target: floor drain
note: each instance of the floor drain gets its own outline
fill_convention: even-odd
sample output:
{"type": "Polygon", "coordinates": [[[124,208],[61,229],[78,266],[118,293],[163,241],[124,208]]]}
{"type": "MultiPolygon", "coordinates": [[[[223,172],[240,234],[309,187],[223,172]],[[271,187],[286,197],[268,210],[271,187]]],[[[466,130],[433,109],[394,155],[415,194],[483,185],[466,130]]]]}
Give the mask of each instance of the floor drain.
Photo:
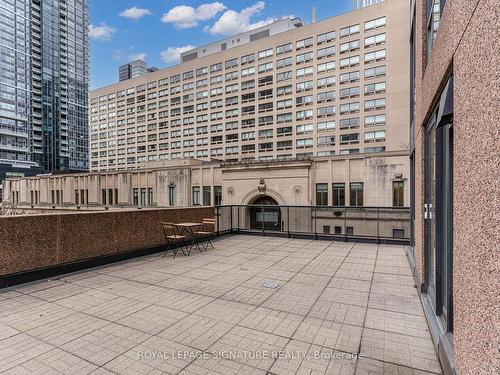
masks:
{"type": "Polygon", "coordinates": [[[274,281],[267,281],[262,284],[263,287],[269,288],[273,288],[273,289],[278,287],[279,285],[280,284],[274,281]]]}

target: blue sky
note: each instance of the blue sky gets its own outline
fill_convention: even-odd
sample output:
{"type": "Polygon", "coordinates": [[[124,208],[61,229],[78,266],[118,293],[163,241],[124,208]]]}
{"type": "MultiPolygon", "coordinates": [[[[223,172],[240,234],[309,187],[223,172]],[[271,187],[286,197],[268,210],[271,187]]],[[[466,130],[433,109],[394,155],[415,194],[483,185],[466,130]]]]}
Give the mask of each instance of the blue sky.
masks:
{"type": "Polygon", "coordinates": [[[352,0],[292,1],[288,0],[266,1],[226,1],[178,1],[156,0],[89,0],[90,12],[90,53],[91,89],[117,82],[118,66],[138,57],[145,59],[149,65],[160,68],[176,64],[180,51],[212,42],[237,33],[260,26],[276,18],[292,15],[299,17],[306,23],[310,23],[312,6],[316,6],[319,20],[352,10],[352,0]]]}

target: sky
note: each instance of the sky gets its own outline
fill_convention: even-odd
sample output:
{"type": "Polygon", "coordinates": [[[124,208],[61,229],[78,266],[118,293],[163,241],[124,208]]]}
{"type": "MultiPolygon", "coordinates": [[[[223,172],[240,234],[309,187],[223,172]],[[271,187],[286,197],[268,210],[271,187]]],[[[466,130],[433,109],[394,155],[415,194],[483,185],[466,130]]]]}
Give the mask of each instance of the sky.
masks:
{"type": "Polygon", "coordinates": [[[118,81],[118,66],[138,58],[145,60],[149,65],[161,68],[177,64],[180,52],[222,39],[229,35],[234,35],[266,24],[275,19],[292,16],[298,17],[305,23],[310,23],[312,7],[316,5],[319,20],[352,10],[352,0],[320,0],[311,2],[306,0],[245,1],[224,0],[216,1],[122,0],[89,0],[90,14],[89,36],[90,40],[90,85],[92,90],[118,81]]]}

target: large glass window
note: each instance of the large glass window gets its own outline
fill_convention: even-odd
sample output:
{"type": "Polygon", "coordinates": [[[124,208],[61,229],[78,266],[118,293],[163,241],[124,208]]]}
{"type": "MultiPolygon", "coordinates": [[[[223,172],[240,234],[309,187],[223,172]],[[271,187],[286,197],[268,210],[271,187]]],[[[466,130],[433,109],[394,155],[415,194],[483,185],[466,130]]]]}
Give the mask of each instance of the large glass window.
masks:
{"type": "Polygon", "coordinates": [[[324,206],[328,205],[328,184],[326,183],[320,183],[316,184],[316,205],[320,206],[324,206]]]}
{"type": "Polygon", "coordinates": [[[222,186],[214,186],[214,205],[221,205],[222,203],[222,186]]]}
{"type": "Polygon", "coordinates": [[[392,186],[393,184],[393,206],[398,206],[400,207],[404,206],[404,181],[393,181],[392,186]]]}
{"type": "Polygon", "coordinates": [[[210,206],[211,204],[211,186],[203,186],[203,205],[206,206],[210,206]]]}
{"type": "Polygon", "coordinates": [[[334,183],[333,186],[333,206],[345,206],[345,183],[334,183]]]}
{"type": "Polygon", "coordinates": [[[201,204],[200,199],[200,187],[198,186],[193,186],[192,189],[192,197],[193,205],[196,206],[201,204]]]}
{"type": "Polygon", "coordinates": [[[363,190],[364,184],[361,182],[352,182],[354,183],[350,183],[350,206],[363,206],[363,190]]]}

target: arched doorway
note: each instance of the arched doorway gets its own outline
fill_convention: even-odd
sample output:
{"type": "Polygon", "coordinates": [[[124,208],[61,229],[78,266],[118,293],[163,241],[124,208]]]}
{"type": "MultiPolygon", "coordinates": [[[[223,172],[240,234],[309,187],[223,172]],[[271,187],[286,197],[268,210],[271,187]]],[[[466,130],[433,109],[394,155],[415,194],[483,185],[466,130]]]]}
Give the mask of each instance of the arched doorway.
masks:
{"type": "Polygon", "coordinates": [[[281,230],[281,213],[280,209],[276,200],[268,196],[261,196],[252,202],[250,208],[250,223],[251,229],[257,229],[274,230],[278,231],[281,230]]]}

